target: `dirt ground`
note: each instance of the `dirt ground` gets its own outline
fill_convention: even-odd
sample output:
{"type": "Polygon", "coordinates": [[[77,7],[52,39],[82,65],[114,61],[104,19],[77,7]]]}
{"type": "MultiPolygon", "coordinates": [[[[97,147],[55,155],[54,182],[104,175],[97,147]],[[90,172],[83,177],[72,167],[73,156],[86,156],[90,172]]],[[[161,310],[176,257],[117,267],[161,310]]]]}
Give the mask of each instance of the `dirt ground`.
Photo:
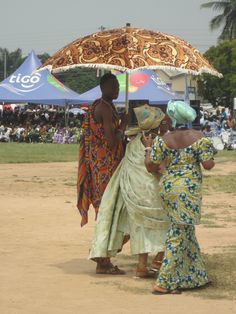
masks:
{"type": "MultiPolygon", "coordinates": [[[[215,298],[207,294],[207,290],[198,293],[190,292],[179,295],[155,296],[151,294],[152,280],[134,279],[135,260],[129,257],[129,248],[127,244],[122,254],[114,262],[126,270],[128,275],[120,277],[95,275],[95,264],[87,259],[88,252],[94,228],[94,216],[91,210],[89,224],[82,228],[80,226],[80,217],[75,207],[76,194],[75,185],[77,167],[76,163],[31,164],[0,164],[1,177],[0,192],[0,219],[1,223],[0,232],[0,314],[79,314],[86,313],[121,314],[132,313],[136,314],[169,313],[176,314],[188,312],[192,314],[219,313],[235,313],[236,309],[235,299],[229,298],[219,290],[215,298]]],[[[214,258],[214,254],[223,254],[230,248],[235,248],[236,224],[236,193],[214,192],[205,195],[203,210],[203,224],[197,228],[197,234],[203,252],[214,258]]],[[[211,175],[231,174],[236,172],[236,161],[219,163],[211,175]]],[[[235,275],[235,263],[231,275],[235,275]]],[[[219,272],[224,267],[220,265],[219,272]]]]}

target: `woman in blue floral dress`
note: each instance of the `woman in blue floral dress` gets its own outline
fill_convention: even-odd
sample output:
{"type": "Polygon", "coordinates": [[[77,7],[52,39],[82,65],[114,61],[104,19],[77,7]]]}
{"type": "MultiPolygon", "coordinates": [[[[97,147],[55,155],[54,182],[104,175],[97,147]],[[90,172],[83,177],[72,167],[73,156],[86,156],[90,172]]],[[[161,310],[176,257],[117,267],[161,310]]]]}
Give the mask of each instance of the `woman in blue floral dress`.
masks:
{"type": "Polygon", "coordinates": [[[164,169],[160,184],[160,191],[163,204],[171,222],[171,226],[168,232],[163,262],[161,267],[153,293],[155,294],[170,293],[179,293],[181,289],[186,289],[199,287],[208,283],[208,278],[195,234],[195,225],[200,223],[202,194],[201,192],[202,178],[201,165],[208,170],[214,167],[213,157],[215,153],[213,146],[209,139],[203,137],[201,132],[192,129],[188,129],[185,125],[195,120],[196,116],[196,112],[189,105],[179,101],[174,102],[170,101],[167,108],[167,113],[172,120],[174,130],[162,137],[156,137],[153,143],[150,137],[146,138],[145,147],[146,156],[145,158],[147,169],[149,169],[153,163],[160,165],[160,170],[164,164],[164,169]]]}

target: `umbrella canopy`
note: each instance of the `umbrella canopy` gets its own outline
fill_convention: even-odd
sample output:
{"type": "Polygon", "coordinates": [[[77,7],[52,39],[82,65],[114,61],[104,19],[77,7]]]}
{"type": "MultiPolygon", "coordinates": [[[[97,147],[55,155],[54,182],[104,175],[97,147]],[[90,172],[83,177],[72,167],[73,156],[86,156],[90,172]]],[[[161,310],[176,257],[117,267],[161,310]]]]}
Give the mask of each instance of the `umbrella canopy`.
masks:
{"type": "Polygon", "coordinates": [[[40,60],[37,57],[33,50],[21,66],[10,76],[0,83],[0,102],[21,103],[29,102],[29,103],[52,104],[64,106],[64,105],[69,103],[74,104],[78,104],[79,95],[65,86],[59,81],[46,69],[41,72],[35,72],[36,70],[41,64],[40,60]]]}
{"type": "Polygon", "coordinates": [[[93,67],[111,69],[115,69],[119,71],[130,72],[136,69],[166,69],[179,70],[182,72],[197,75],[203,73],[209,73],[216,76],[221,77],[221,74],[212,66],[208,62],[199,51],[183,40],[178,37],[159,32],[143,29],[126,27],[124,28],[116,29],[100,32],[78,39],[61,49],[45,62],[44,67],[48,67],[50,71],[58,72],[76,67],[93,67]]]}
{"type": "MultiPolygon", "coordinates": [[[[180,96],[171,91],[171,90],[158,76],[154,71],[150,70],[138,70],[130,74],[129,79],[129,85],[128,89],[129,93],[129,100],[136,100],[145,99],[149,100],[149,104],[167,104],[169,100],[174,99],[179,99],[180,96]]],[[[100,86],[98,86],[80,95],[80,103],[92,103],[96,99],[101,98],[101,93],[100,86]]],[[[120,90],[119,97],[113,102],[116,104],[125,104],[125,93],[126,85],[125,74],[118,74],[117,77],[120,86],[120,90]]]]}

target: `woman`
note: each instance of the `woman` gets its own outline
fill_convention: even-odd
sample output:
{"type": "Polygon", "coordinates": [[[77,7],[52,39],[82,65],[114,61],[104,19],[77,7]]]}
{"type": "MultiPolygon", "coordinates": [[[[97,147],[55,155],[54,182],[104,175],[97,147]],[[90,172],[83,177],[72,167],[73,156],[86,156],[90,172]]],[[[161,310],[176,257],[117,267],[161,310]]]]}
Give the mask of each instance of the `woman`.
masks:
{"type": "MultiPolygon", "coordinates": [[[[129,131],[127,135],[134,137],[127,146],[125,155],[117,169],[113,175],[106,189],[101,202],[95,232],[89,257],[93,260],[102,257],[104,258],[114,256],[121,250],[124,237],[128,233],[130,236],[131,254],[139,256],[139,262],[137,267],[136,276],[144,278],[152,275],[147,266],[147,261],[148,253],[155,253],[160,252],[153,261],[151,266],[159,269],[163,255],[163,249],[169,224],[168,219],[161,205],[161,201],[158,191],[158,179],[149,173],[146,169],[144,162],[144,147],[142,141],[142,130],[152,133],[158,132],[160,124],[162,123],[162,129],[166,128],[168,122],[165,118],[164,114],[160,109],[150,107],[146,105],[135,109],[139,127],[129,131]]],[[[155,164],[151,170],[155,171],[155,164]]]]}
{"type": "Polygon", "coordinates": [[[179,293],[181,289],[193,288],[202,286],[208,283],[208,278],[195,234],[195,225],[199,223],[200,219],[201,201],[202,197],[201,192],[202,176],[200,164],[204,169],[209,170],[214,167],[214,162],[213,158],[215,151],[210,140],[203,137],[201,132],[191,129],[189,129],[185,126],[195,120],[196,116],[196,112],[186,103],[179,101],[169,101],[167,109],[167,113],[171,119],[174,130],[164,135],[163,138],[157,137],[154,141],[149,137],[145,137],[146,154],[145,161],[147,170],[151,171],[153,164],[161,166],[164,162],[165,166],[160,182],[160,192],[164,208],[171,222],[167,237],[163,261],[153,292],[154,294],[179,293]]]}

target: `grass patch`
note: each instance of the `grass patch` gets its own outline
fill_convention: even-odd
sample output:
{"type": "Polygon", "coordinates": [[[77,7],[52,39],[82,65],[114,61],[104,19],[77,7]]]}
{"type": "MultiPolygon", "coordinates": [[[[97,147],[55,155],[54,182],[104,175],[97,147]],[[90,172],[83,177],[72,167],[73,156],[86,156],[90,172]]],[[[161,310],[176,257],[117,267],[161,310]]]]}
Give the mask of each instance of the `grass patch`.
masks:
{"type": "MultiPolygon", "coordinates": [[[[203,215],[202,214],[201,224],[202,224],[204,228],[224,228],[227,226],[219,222],[219,217],[217,217],[217,215],[213,213],[207,213],[203,215]]],[[[223,222],[226,222],[224,219],[223,222]]]]}
{"type": "Polygon", "coordinates": [[[232,223],[236,223],[236,218],[235,218],[231,216],[227,217],[226,217],[222,219],[222,221],[232,223]]]}
{"type": "Polygon", "coordinates": [[[208,222],[207,224],[203,224],[203,227],[206,228],[225,228],[228,226],[224,225],[219,225],[212,223],[209,224],[208,222]]]}
{"type": "MultiPolygon", "coordinates": [[[[0,163],[34,163],[59,162],[78,161],[78,145],[70,144],[71,145],[63,144],[39,144],[17,143],[0,143],[0,163]]],[[[225,162],[229,161],[234,160],[236,161],[236,150],[232,151],[220,151],[217,155],[216,162],[225,162]]]]}
{"type": "Polygon", "coordinates": [[[72,177],[68,177],[63,180],[64,187],[65,186],[74,187],[76,186],[77,178],[76,176],[72,177]]]}
{"type": "Polygon", "coordinates": [[[205,176],[203,182],[203,192],[205,195],[210,192],[219,192],[217,191],[228,193],[235,193],[236,179],[236,175],[234,174],[230,174],[232,175],[209,176],[205,176]]]}
{"type": "Polygon", "coordinates": [[[132,293],[136,295],[139,294],[145,295],[150,294],[150,288],[146,287],[142,288],[138,287],[133,287],[122,282],[110,281],[103,281],[99,282],[93,282],[93,284],[98,285],[102,285],[106,284],[106,285],[114,287],[119,290],[122,291],[132,293]]]}
{"type": "Polygon", "coordinates": [[[229,210],[225,210],[220,214],[225,215],[230,215],[230,211],[229,210]]]}
{"type": "Polygon", "coordinates": [[[38,144],[16,143],[0,143],[0,163],[32,163],[61,162],[78,161],[78,145],[54,144],[38,144]]]}
{"type": "Polygon", "coordinates": [[[222,249],[224,249],[228,251],[236,252],[236,245],[232,245],[228,246],[222,249]]]}
{"type": "MultiPolygon", "coordinates": [[[[184,294],[190,295],[207,299],[225,299],[232,300],[236,299],[236,271],[235,267],[236,251],[236,247],[235,245],[227,247],[220,247],[222,253],[212,254],[203,254],[209,278],[212,282],[212,284],[208,286],[197,289],[192,289],[184,291],[184,294]]],[[[129,282],[117,279],[118,280],[105,280],[92,283],[96,285],[104,285],[110,286],[122,291],[126,291],[133,294],[150,294],[150,280],[146,279],[138,280],[136,283],[133,279],[129,282]]],[[[137,263],[137,257],[121,254],[116,261],[120,267],[133,273],[134,273],[137,263]]],[[[150,257],[149,262],[154,257],[150,257]]],[[[156,279],[152,279],[154,283],[156,279]]]]}
{"type": "MultiPolygon", "coordinates": [[[[219,151],[216,156],[216,162],[218,162],[218,158],[224,158],[231,159],[236,161],[236,150],[229,151],[225,150],[221,151],[219,151]]],[[[227,161],[226,159],[225,161],[227,161]]]]}
{"type": "Polygon", "coordinates": [[[201,224],[208,225],[215,225],[215,222],[214,221],[202,218],[201,220],[201,224]]]}
{"type": "Polygon", "coordinates": [[[227,247],[227,252],[223,252],[222,254],[215,254],[211,255],[207,254],[203,256],[205,260],[209,277],[212,283],[209,287],[189,291],[186,293],[209,299],[230,299],[232,300],[236,298],[236,272],[235,267],[236,251],[236,247],[229,247],[231,248],[230,252],[227,247]]]}
{"type": "Polygon", "coordinates": [[[119,254],[119,259],[124,261],[128,261],[137,262],[138,258],[137,260],[137,256],[131,255],[129,255],[119,254]]]}
{"type": "Polygon", "coordinates": [[[75,181],[73,182],[65,182],[64,185],[67,186],[73,187],[76,186],[76,182],[75,181]]]}
{"type": "Polygon", "coordinates": [[[205,219],[215,219],[216,218],[216,214],[214,213],[205,213],[207,214],[203,214],[202,217],[205,219]]]}

